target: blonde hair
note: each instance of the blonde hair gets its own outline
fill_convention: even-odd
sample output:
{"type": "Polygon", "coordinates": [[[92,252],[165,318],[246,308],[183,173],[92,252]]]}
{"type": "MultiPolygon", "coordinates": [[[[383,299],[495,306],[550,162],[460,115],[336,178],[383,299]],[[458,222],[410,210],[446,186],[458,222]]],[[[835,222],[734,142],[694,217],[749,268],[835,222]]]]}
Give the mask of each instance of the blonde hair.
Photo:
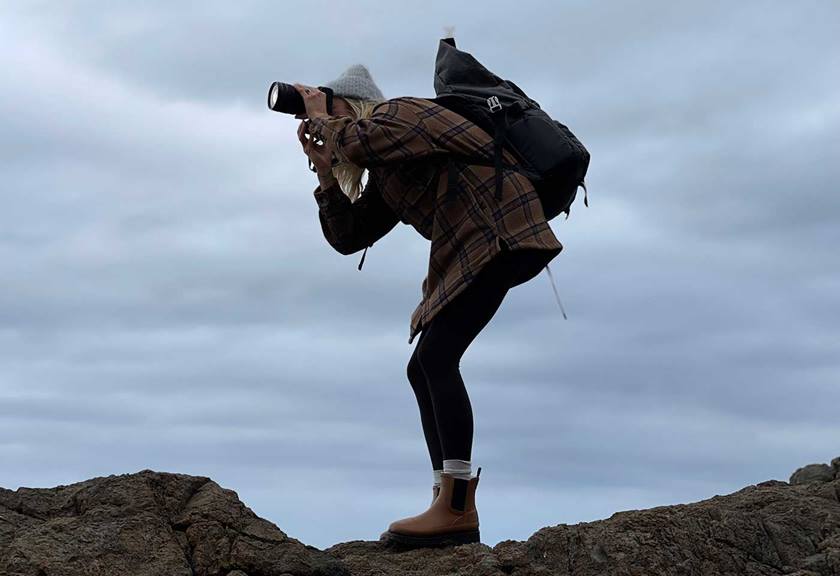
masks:
{"type": "MultiPolygon", "coordinates": [[[[363,188],[362,179],[366,169],[348,161],[343,161],[332,167],[333,173],[337,180],[342,191],[349,197],[351,201],[355,201],[359,196],[363,188]]],[[[347,103],[353,112],[354,119],[365,119],[370,117],[375,106],[384,100],[365,100],[347,97],[342,97],[347,103]]]]}

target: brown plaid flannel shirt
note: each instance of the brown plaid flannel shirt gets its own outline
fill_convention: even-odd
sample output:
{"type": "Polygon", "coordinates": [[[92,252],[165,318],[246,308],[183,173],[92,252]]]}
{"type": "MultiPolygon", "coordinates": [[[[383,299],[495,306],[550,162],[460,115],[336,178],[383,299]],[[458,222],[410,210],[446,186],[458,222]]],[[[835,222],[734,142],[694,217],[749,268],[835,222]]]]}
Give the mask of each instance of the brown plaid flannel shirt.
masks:
{"type": "MultiPolygon", "coordinates": [[[[317,117],[309,122],[310,133],[323,140],[337,159],[349,161],[368,169],[368,181],[360,197],[352,203],[336,183],[322,191],[320,184],[314,191],[323,232],[328,243],[341,254],[351,254],[368,247],[390,231],[400,221],[413,227],[431,243],[428,272],[421,285],[422,299],[411,315],[409,344],[443,307],[466,288],[486,263],[503,248],[502,241],[511,250],[531,248],[545,251],[544,263],[540,267],[525,271],[512,281],[511,288],[536,276],[563,248],[546,221],[538,195],[527,178],[508,168],[504,169],[501,201],[495,199],[494,167],[467,163],[463,157],[480,158],[491,163],[493,156],[493,138],[483,130],[460,115],[426,99],[413,97],[398,97],[383,102],[376,106],[370,118],[357,120],[350,117],[317,117]],[[450,154],[456,157],[457,186],[447,194],[447,161],[450,154]]],[[[516,165],[516,158],[505,149],[502,160],[508,165],[516,165]]]]}

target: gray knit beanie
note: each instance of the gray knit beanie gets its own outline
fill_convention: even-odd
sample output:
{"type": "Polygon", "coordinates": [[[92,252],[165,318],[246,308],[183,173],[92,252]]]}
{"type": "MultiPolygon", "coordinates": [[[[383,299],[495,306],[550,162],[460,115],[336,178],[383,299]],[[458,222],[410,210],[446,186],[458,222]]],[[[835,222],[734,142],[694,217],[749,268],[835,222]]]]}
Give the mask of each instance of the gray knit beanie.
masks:
{"type": "Polygon", "coordinates": [[[339,77],[325,85],[333,90],[335,96],[354,98],[365,100],[385,100],[384,96],[373,80],[369,71],[363,64],[354,64],[345,70],[339,77]]]}

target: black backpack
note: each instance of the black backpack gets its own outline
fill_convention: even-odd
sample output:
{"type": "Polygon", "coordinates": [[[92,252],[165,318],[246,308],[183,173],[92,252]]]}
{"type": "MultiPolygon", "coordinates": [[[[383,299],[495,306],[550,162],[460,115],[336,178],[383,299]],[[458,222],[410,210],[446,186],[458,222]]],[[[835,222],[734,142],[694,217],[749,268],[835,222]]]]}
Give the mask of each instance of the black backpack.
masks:
{"type": "MultiPolygon", "coordinates": [[[[471,55],[456,48],[454,38],[440,39],[436,60],[434,86],[437,97],[430,100],[461,115],[474,123],[495,139],[494,161],[490,163],[483,159],[466,159],[467,163],[496,166],[496,198],[500,198],[502,186],[502,146],[521,162],[516,166],[505,166],[521,173],[529,178],[538,193],[547,221],[565,211],[567,219],[579,185],[585,189],[584,205],[588,206],[588,197],[584,180],[590,160],[589,152],[565,125],[553,119],[519,88],[514,82],[500,78],[488,70],[471,55]]],[[[455,174],[450,162],[450,175],[455,174]]]]}

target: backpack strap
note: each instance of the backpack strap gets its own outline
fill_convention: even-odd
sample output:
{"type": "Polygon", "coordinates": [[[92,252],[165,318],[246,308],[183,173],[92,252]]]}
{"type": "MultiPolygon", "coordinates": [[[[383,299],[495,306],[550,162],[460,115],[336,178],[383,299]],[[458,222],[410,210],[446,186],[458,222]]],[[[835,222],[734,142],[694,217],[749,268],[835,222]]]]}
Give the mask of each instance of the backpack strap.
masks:
{"type": "Polygon", "coordinates": [[[495,194],[497,202],[501,200],[502,187],[503,183],[502,160],[502,150],[505,137],[506,119],[506,109],[501,107],[494,109],[494,105],[489,103],[489,98],[487,103],[490,105],[492,118],[494,122],[494,153],[495,181],[495,194]]]}

